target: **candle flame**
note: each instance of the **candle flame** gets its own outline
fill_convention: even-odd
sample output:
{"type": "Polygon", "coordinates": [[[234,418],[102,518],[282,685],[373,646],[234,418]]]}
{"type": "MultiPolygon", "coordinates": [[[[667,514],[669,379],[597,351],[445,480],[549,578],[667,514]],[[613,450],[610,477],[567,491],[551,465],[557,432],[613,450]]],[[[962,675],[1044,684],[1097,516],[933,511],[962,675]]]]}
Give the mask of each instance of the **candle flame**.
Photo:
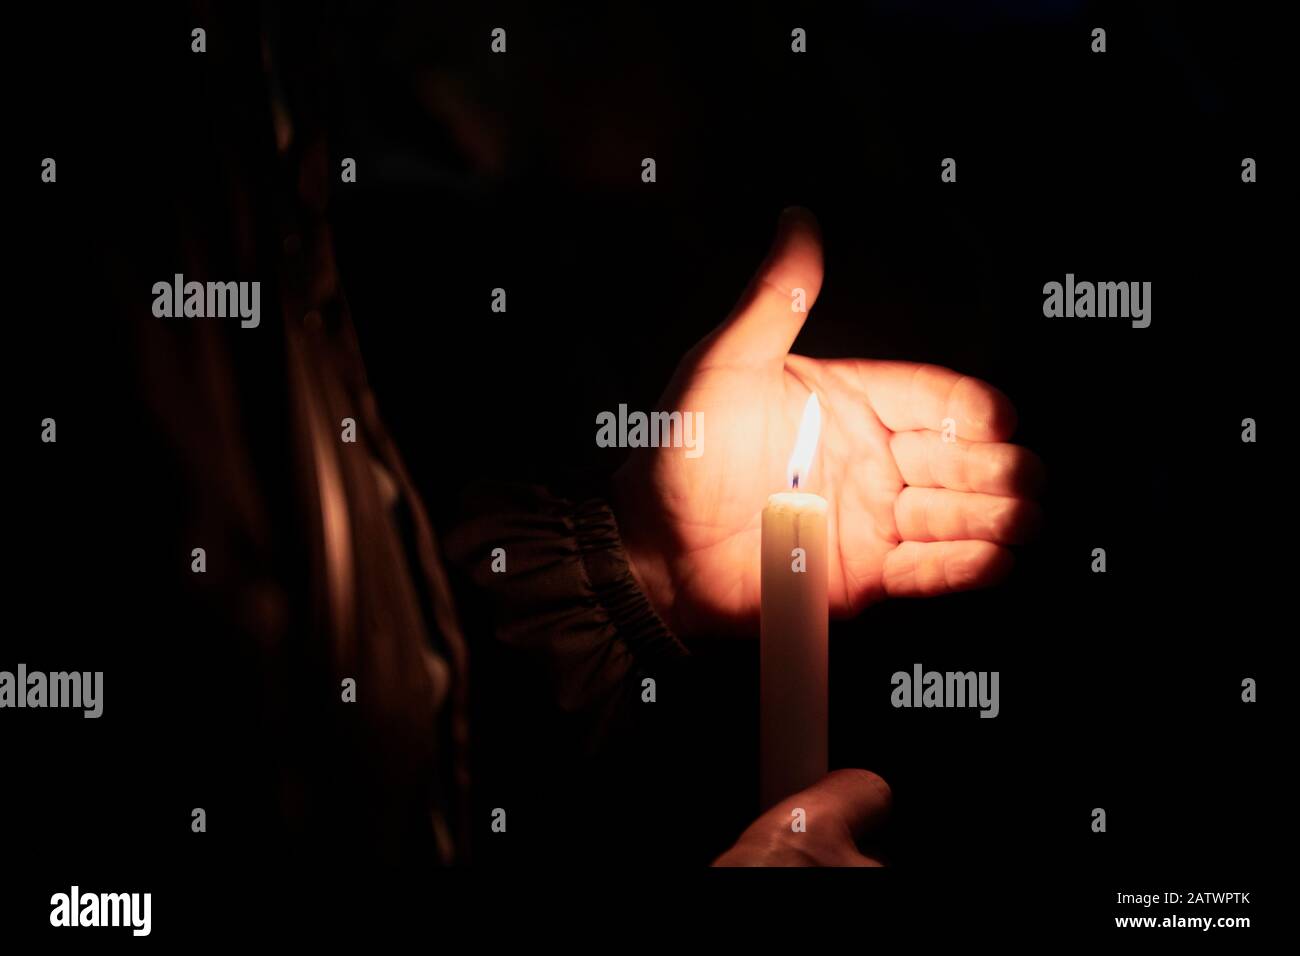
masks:
{"type": "Polygon", "coordinates": [[[801,483],[805,483],[819,439],[821,427],[820,405],[815,391],[809,397],[804,408],[795,446],[787,467],[787,479],[791,488],[798,489],[801,483]]]}

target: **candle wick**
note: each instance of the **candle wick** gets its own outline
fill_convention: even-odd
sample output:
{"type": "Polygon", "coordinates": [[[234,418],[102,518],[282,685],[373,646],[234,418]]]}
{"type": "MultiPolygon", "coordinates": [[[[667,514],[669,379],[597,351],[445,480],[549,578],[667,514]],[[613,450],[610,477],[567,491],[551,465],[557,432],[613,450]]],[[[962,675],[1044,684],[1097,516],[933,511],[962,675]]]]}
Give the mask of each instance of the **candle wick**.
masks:
{"type": "Polygon", "coordinates": [[[792,479],[792,490],[797,490],[799,486],[799,476],[797,472],[795,472],[792,479]]]}

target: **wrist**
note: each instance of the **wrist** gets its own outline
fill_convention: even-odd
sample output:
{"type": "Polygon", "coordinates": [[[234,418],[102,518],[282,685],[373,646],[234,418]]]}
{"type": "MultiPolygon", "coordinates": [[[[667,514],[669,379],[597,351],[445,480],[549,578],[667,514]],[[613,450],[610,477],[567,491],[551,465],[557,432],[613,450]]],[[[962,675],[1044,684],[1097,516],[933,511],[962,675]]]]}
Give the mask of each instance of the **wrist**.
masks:
{"type": "Polygon", "coordinates": [[[677,635],[681,633],[674,611],[675,591],[662,548],[644,526],[640,517],[644,512],[645,492],[626,466],[613,475],[610,505],[617,523],[629,569],[638,586],[662,621],[677,635]]]}

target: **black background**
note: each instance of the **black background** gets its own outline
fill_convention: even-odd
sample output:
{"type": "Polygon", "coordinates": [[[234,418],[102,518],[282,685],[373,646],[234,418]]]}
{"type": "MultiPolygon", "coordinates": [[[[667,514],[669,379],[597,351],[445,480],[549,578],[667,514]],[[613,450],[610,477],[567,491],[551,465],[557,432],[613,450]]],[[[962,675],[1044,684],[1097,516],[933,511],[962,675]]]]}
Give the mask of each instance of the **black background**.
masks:
{"type": "Polygon", "coordinates": [[[826,282],[796,351],[938,362],[993,382],[1019,407],[1019,440],[1048,463],[1047,525],[1006,584],[987,592],[876,606],[832,629],[832,766],[869,766],[894,787],[888,875],[731,876],[698,871],[753,817],[757,658],[754,643],[700,641],[697,687],[664,699],[664,731],[605,764],[561,763],[546,748],[547,723],[510,656],[484,648],[476,662],[480,748],[475,807],[516,806],[509,844],[479,840],[474,874],[300,873],[275,848],[248,846],[213,822],[203,838],[188,831],[206,758],[241,705],[219,693],[222,666],[186,647],[186,620],[169,618],[159,554],[142,553],[130,529],[158,489],[114,404],[116,315],[101,307],[103,245],[142,248],[197,142],[223,134],[187,103],[205,65],[188,47],[200,13],[45,10],[15,16],[9,44],[10,326],[7,377],[14,526],[2,668],[105,670],[106,716],[11,710],[3,714],[6,931],[48,926],[48,895],[70,886],[153,890],[155,934],[222,925],[215,914],[251,904],[283,919],[282,894],[372,880],[435,881],[419,910],[437,924],[470,917],[469,903],[549,900],[552,917],[594,909],[592,884],[604,884],[634,926],[696,903],[708,916],[763,923],[753,898],[883,919],[902,901],[936,918],[960,908],[994,939],[1021,920],[1072,934],[1109,925],[1116,892],[1253,889],[1252,905],[1224,910],[1265,921],[1268,862],[1278,851],[1283,762],[1278,730],[1290,489],[1273,448],[1287,439],[1280,390],[1289,310],[1280,97],[1281,27],[1244,7],[1008,3],[750,8],[737,13],[622,4],[618,13],[494,6],[450,13],[408,4],[329,8],[333,155],[358,158],[359,182],[331,196],[340,268],[378,401],[440,525],[453,520],[458,491],[477,478],[543,479],[610,471],[618,461],[591,440],[598,410],[651,407],[680,355],[724,316],[768,245],[779,209],[796,201],[818,214],[826,241],[826,282]],[[1001,671],[1001,715],[891,709],[889,675],[918,661],[928,668],[1001,671]],[[1043,318],[1041,286],[1070,272],[1080,279],[1152,282],[1152,324],[1043,318]],[[421,97],[430,77],[450,77],[489,144],[475,163],[421,97]],[[58,446],[39,445],[36,423],[49,414],[59,421],[58,446]],[[204,902],[199,887],[243,887],[225,903],[204,902]],[[38,182],[44,155],[59,157],[58,186],[38,182]],[[507,27],[510,53],[490,54],[488,32],[507,27]],[[807,28],[809,53],[789,53],[789,29],[807,28]],[[1260,444],[1240,442],[1242,418],[1260,422],[1260,444]],[[1260,703],[1240,702],[1245,676],[1260,680],[1260,703]],[[509,290],[505,316],[487,308],[494,286],[509,290]],[[1260,183],[1241,183],[1242,157],[1258,160],[1260,183]],[[658,183],[640,182],[641,157],[657,158],[658,183]],[[1108,52],[1089,52],[1092,27],[1108,29],[1108,52]],[[957,159],[958,183],[939,182],[940,160],[957,159]],[[1107,809],[1108,833],[1091,833],[1091,808],[1107,809]],[[1107,549],[1107,574],[1089,571],[1094,547],[1107,549]]]}

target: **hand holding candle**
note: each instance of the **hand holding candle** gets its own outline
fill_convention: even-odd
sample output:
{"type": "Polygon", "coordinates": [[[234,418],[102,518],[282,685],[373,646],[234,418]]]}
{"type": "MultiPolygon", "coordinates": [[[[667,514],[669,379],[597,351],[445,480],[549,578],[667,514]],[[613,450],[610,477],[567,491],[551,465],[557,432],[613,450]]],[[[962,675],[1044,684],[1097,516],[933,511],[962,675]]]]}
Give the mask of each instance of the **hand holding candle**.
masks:
{"type": "Polygon", "coordinates": [[[817,360],[789,353],[813,302],[823,281],[820,236],[810,213],[796,209],[783,215],[773,248],[730,316],[685,357],[657,408],[704,414],[710,441],[703,456],[688,459],[680,447],[637,449],[615,478],[614,506],[635,574],[660,614],[680,636],[758,632],[763,514],[770,495],[789,486],[787,467],[811,393],[818,395],[822,430],[809,464],[818,495],[826,501],[825,572],[830,613],[851,614],[886,596],[923,596],[988,585],[1005,573],[1012,559],[1007,547],[1031,531],[1039,511],[1032,499],[1041,467],[1033,453],[1007,442],[1016,418],[1008,399],[986,383],[937,366],[906,362],[843,359],[817,360]]]}

